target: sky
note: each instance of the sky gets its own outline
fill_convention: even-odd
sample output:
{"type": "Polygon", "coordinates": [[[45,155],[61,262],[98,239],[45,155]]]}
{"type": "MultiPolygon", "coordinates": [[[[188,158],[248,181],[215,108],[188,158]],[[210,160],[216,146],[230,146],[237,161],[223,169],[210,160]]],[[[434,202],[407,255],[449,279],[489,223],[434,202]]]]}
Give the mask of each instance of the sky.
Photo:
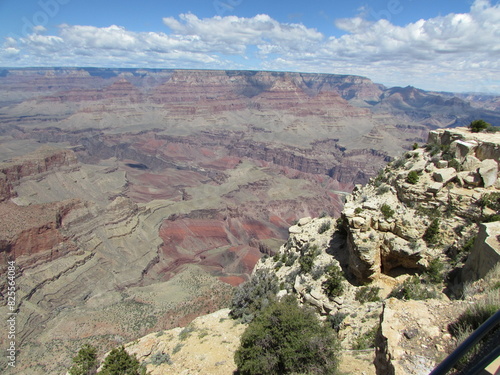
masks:
{"type": "Polygon", "coordinates": [[[265,0],[55,0],[0,0],[0,67],[84,66],[89,67],[268,70],[361,75],[388,86],[409,86],[435,91],[500,93],[500,0],[265,0]]]}

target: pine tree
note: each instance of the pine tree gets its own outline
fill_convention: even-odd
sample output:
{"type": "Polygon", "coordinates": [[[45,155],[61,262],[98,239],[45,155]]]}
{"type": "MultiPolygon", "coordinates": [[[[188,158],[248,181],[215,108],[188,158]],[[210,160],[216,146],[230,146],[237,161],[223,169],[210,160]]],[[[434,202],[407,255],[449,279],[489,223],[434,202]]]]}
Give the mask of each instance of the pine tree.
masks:
{"type": "Polygon", "coordinates": [[[310,309],[299,307],[294,296],[286,296],[280,301],[272,304],[254,318],[245,331],[241,339],[241,344],[235,355],[235,360],[240,375],[277,374],[289,374],[306,373],[312,375],[332,375],[337,373],[338,359],[338,343],[333,329],[321,323],[310,309]]]}
{"type": "Polygon", "coordinates": [[[105,359],[103,365],[102,371],[99,372],[99,375],[143,375],[147,373],[144,367],[142,367],[136,357],[131,355],[126,352],[123,346],[113,349],[105,359]]]}
{"type": "Polygon", "coordinates": [[[96,348],[88,344],[84,344],[77,354],[73,359],[73,366],[70,368],[69,373],[71,375],[92,375],[96,374],[97,369],[98,365],[97,360],[97,352],[96,348]]]}

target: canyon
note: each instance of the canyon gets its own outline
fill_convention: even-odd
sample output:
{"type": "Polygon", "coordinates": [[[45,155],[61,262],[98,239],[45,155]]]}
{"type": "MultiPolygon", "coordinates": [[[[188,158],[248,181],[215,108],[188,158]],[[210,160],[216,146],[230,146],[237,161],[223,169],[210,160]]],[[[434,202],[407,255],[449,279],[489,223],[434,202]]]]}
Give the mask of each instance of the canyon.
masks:
{"type": "MultiPolygon", "coordinates": [[[[9,260],[15,259],[17,270],[17,337],[19,348],[19,365],[12,373],[32,374],[62,372],[82,343],[97,345],[101,353],[118,344],[158,331],[186,324],[195,317],[228,305],[233,287],[246,280],[263,254],[273,255],[288,238],[288,229],[301,217],[340,216],[346,196],[358,184],[365,184],[386,164],[416,143],[426,143],[429,130],[466,125],[478,117],[497,125],[500,116],[495,97],[483,98],[428,92],[411,87],[390,89],[359,76],[280,72],[67,68],[2,69],[0,75],[0,265],[3,274],[9,260]]],[[[5,308],[6,280],[0,280],[0,297],[5,308]]]]}

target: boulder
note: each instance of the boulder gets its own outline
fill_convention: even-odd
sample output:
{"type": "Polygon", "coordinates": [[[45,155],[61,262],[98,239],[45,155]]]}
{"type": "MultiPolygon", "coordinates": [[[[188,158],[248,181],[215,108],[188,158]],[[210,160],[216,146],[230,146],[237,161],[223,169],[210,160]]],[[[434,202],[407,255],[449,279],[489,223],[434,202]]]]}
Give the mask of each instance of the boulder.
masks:
{"type": "Polygon", "coordinates": [[[321,312],[323,309],[323,303],[312,296],[308,293],[306,295],[305,293],[304,299],[307,303],[318,308],[321,312]]]}
{"type": "Polygon", "coordinates": [[[297,222],[298,226],[303,226],[309,223],[310,221],[311,223],[312,218],[310,217],[306,217],[299,219],[298,224],[297,222]]]}
{"type": "Polygon", "coordinates": [[[444,160],[440,160],[436,162],[436,167],[439,169],[447,168],[448,166],[448,161],[444,160]]]}
{"type": "Polygon", "coordinates": [[[433,172],[436,168],[434,164],[432,163],[428,163],[430,164],[427,164],[425,168],[425,172],[429,173],[433,172]]]}
{"type": "Polygon", "coordinates": [[[454,153],[456,158],[462,160],[464,160],[467,156],[472,155],[474,155],[474,152],[478,145],[479,144],[475,141],[471,140],[469,141],[457,140],[450,144],[450,149],[455,152],[454,153]]]}
{"type": "Polygon", "coordinates": [[[500,243],[498,237],[497,237],[500,232],[500,222],[493,222],[489,223],[484,223],[480,224],[479,232],[467,261],[462,272],[462,279],[465,281],[474,281],[485,277],[488,272],[496,266],[500,261],[500,243]]]}
{"type": "Polygon", "coordinates": [[[416,162],[413,163],[410,169],[410,171],[413,170],[419,173],[423,171],[425,168],[427,164],[427,161],[423,159],[421,159],[416,162]]]}
{"type": "Polygon", "coordinates": [[[433,194],[435,194],[439,192],[443,187],[444,186],[443,183],[439,182],[433,182],[428,186],[427,191],[433,194]]]}
{"type": "Polygon", "coordinates": [[[467,155],[469,156],[466,156],[464,161],[462,165],[462,169],[465,171],[476,171],[479,167],[481,163],[481,161],[479,159],[472,155],[467,155]]]}
{"type": "Polygon", "coordinates": [[[285,296],[288,294],[287,290],[280,290],[276,295],[277,299],[280,300],[285,296]]]}
{"type": "Polygon", "coordinates": [[[437,144],[441,143],[441,132],[436,131],[434,130],[433,130],[429,132],[428,137],[428,143],[430,144],[437,143],[437,144]]]}
{"type": "Polygon", "coordinates": [[[360,217],[354,217],[351,219],[349,225],[356,229],[364,228],[366,222],[364,218],[360,217]]]}
{"type": "Polygon", "coordinates": [[[481,181],[481,180],[480,176],[476,173],[468,171],[463,171],[465,172],[460,172],[457,174],[457,178],[461,186],[472,187],[476,187],[480,185],[481,181]]]}
{"type": "Polygon", "coordinates": [[[498,177],[498,165],[496,161],[491,159],[487,159],[482,161],[479,167],[478,172],[482,179],[485,187],[493,186],[496,182],[498,177]]]}
{"type": "Polygon", "coordinates": [[[445,184],[449,182],[455,178],[457,173],[455,169],[453,168],[444,168],[446,169],[441,169],[434,171],[433,176],[434,180],[437,182],[441,182],[445,184]]]}
{"type": "Polygon", "coordinates": [[[289,227],[289,233],[292,234],[298,234],[302,233],[303,229],[297,225],[292,225],[294,226],[289,227]]]}

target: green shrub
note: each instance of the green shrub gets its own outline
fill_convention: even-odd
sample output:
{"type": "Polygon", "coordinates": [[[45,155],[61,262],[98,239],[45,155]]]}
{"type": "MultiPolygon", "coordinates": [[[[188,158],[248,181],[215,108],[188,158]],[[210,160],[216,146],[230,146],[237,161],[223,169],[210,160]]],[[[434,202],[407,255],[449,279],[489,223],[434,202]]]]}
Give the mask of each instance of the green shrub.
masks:
{"type": "Polygon", "coordinates": [[[364,210],[360,207],[356,207],[354,211],[355,214],[359,214],[364,210]]]}
{"type": "Polygon", "coordinates": [[[337,266],[333,264],[328,266],[326,270],[327,279],[323,282],[322,286],[324,291],[328,297],[333,298],[339,296],[343,293],[344,289],[343,284],[344,276],[341,269],[337,266]]]}
{"type": "Polygon", "coordinates": [[[500,211],[500,192],[491,192],[493,193],[488,193],[481,196],[481,197],[477,202],[477,204],[481,207],[487,207],[491,209],[496,211],[500,211]]]}
{"type": "Polygon", "coordinates": [[[323,266],[314,266],[311,272],[311,277],[312,275],[313,280],[318,280],[325,272],[325,267],[323,266]]]}
{"type": "Polygon", "coordinates": [[[376,341],[375,343],[377,332],[378,334],[379,326],[378,324],[374,326],[373,326],[369,331],[356,337],[352,347],[353,350],[363,350],[371,348],[374,348],[376,345],[376,341]]]}
{"type": "Polygon", "coordinates": [[[414,143],[412,146],[413,151],[414,150],[418,149],[419,145],[418,147],[418,143],[414,143]]]}
{"type": "Polygon", "coordinates": [[[259,269],[254,273],[249,281],[240,285],[235,291],[231,305],[231,309],[230,316],[234,319],[242,319],[242,321],[248,323],[253,319],[256,313],[269,305],[276,298],[276,294],[279,290],[277,276],[272,272],[263,269],[259,269]]]}
{"type": "Polygon", "coordinates": [[[444,275],[443,273],[445,265],[441,259],[439,258],[433,258],[429,263],[429,265],[425,271],[425,275],[429,280],[431,282],[435,284],[438,284],[444,281],[444,275]]]}
{"type": "Polygon", "coordinates": [[[317,246],[312,246],[310,250],[309,250],[301,256],[298,260],[300,267],[301,272],[305,273],[309,273],[312,269],[314,264],[314,261],[316,258],[320,253],[319,248],[318,250],[317,246]]]}
{"type": "Polygon", "coordinates": [[[413,170],[409,172],[406,178],[406,182],[410,183],[411,184],[416,184],[419,180],[419,176],[417,172],[413,170]]]}
{"type": "Polygon", "coordinates": [[[382,195],[388,192],[389,192],[390,188],[389,185],[385,184],[384,184],[382,185],[381,185],[377,188],[376,193],[378,195],[382,195]]]}
{"type": "Polygon", "coordinates": [[[186,340],[191,334],[191,333],[195,331],[195,329],[193,326],[187,325],[179,334],[179,339],[182,341],[186,340]]]}
{"type": "Polygon", "coordinates": [[[405,280],[402,284],[394,288],[390,293],[389,297],[394,297],[399,299],[408,300],[423,300],[427,299],[436,298],[437,294],[435,290],[429,290],[425,285],[421,283],[420,278],[416,276],[411,276],[405,280]]]}
{"type": "Polygon", "coordinates": [[[377,302],[381,300],[378,294],[380,290],[380,288],[379,287],[369,286],[364,286],[359,288],[358,288],[355,295],[355,299],[361,303],[370,302],[377,302]]]}
{"type": "Polygon", "coordinates": [[[434,156],[441,152],[441,148],[440,144],[434,143],[430,143],[425,146],[425,150],[432,156],[434,156]]]}
{"type": "Polygon", "coordinates": [[[380,210],[383,215],[385,219],[391,218],[394,215],[395,211],[391,209],[389,205],[385,203],[380,207],[380,210]]]}
{"type": "Polygon", "coordinates": [[[450,253],[450,257],[456,265],[457,264],[465,260],[471,251],[475,241],[476,237],[475,235],[472,236],[468,238],[467,238],[461,247],[454,248],[450,248],[451,252],[450,253]]]}
{"type": "Polygon", "coordinates": [[[126,352],[123,346],[122,347],[113,349],[105,359],[103,363],[102,370],[98,373],[101,375],[116,375],[120,374],[127,375],[146,375],[146,370],[144,366],[141,366],[135,355],[131,355],[126,352]]]}
{"type": "Polygon", "coordinates": [[[437,218],[441,217],[441,211],[433,208],[428,208],[421,205],[418,205],[415,210],[416,210],[416,213],[421,216],[426,216],[431,219],[437,218]]]}
{"type": "Polygon", "coordinates": [[[287,258],[285,262],[285,266],[289,267],[293,265],[298,257],[298,255],[294,253],[291,253],[287,258]]]}
{"type": "Polygon", "coordinates": [[[491,124],[488,123],[481,119],[477,120],[475,120],[470,123],[469,125],[469,129],[473,132],[477,133],[487,129],[491,127],[491,124]]]}
{"type": "Polygon", "coordinates": [[[491,214],[493,215],[488,215],[483,217],[481,221],[481,222],[486,223],[491,222],[500,221],[500,214],[491,214]]]}
{"type": "Polygon", "coordinates": [[[241,337],[241,343],[235,354],[235,361],[240,375],[277,374],[336,374],[339,361],[339,347],[335,333],[331,328],[321,323],[310,309],[299,307],[295,297],[288,295],[281,300],[270,305],[251,322],[241,337]]]}
{"type": "Polygon", "coordinates": [[[435,218],[431,223],[424,233],[423,237],[424,241],[428,244],[433,244],[437,242],[439,232],[440,222],[438,218],[435,218]]]}
{"type": "Polygon", "coordinates": [[[449,167],[453,168],[458,172],[460,172],[462,169],[462,167],[460,163],[457,159],[451,159],[448,164],[449,167]]]}
{"type": "Polygon", "coordinates": [[[443,144],[440,146],[441,152],[441,157],[442,159],[447,161],[451,161],[454,157],[455,156],[451,149],[450,144],[443,144]]]}
{"type": "Polygon", "coordinates": [[[396,169],[403,167],[406,162],[406,159],[402,157],[396,160],[392,163],[393,168],[396,169]]]}
{"type": "Polygon", "coordinates": [[[327,231],[331,228],[331,223],[328,219],[328,221],[324,221],[321,225],[318,230],[318,234],[321,234],[327,231]]]}
{"type": "Polygon", "coordinates": [[[343,229],[343,221],[342,217],[338,217],[336,220],[335,225],[336,223],[336,230],[340,230],[343,229]]]}
{"type": "Polygon", "coordinates": [[[332,328],[337,332],[339,332],[341,324],[348,315],[347,313],[342,313],[344,312],[337,311],[336,313],[332,315],[328,315],[327,320],[327,322],[331,324],[332,328]]]}
{"type": "Polygon", "coordinates": [[[162,352],[158,352],[151,356],[150,363],[156,366],[166,363],[170,365],[172,364],[172,362],[169,354],[167,353],[162,352]]]}
{"type": "Polygon", "coordinates": [[[173,354],[175,354],[181,350],[184,345],[185,344],[179,343],[173,348],[172,353],[173,354]]]}
{"type": "Polygon", "coordinates": [[[97,349],[89,344],[84,344],[81,348],[77,354],[72,360],[74,365],[69,369],[69,375],[87,375],[96,374],[98,366],[97,357],[97,349]]]}
{"type": "Polygon", "coordinates": [[[378,187],[379,186],[387,179],[384,176],[384,169],[380,169],[378,173],[373,182],[374,186],[378,187]]]}

